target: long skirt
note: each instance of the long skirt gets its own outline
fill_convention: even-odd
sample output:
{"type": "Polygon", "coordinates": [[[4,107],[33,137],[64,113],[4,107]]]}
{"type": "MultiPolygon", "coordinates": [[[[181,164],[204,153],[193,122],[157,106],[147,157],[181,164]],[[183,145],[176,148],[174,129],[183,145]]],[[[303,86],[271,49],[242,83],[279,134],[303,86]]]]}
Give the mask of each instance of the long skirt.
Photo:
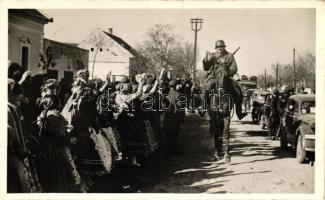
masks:
{"type": "Polygon", "coordinates": [[[8,175],[7,182],[7,192],[10,193],[27,193],[42,192],[42,189],[39,183],[38,177],[36,173],[36,171],[33,167],[29,166],[29,162],[27,158],[26,158],[22,160],[13,155],[11,155],[9,159],[8,157],[7,177],[8,175]]]}
{"type": "Polygon", "coordinates": [[[77,143],[74,149],[74,153],[76,157],[76,164],[79,172],[83,175],[98,175],[98,176],[106,174],[111,172],[112,166],[112,149],[111,145],[108,140],[103,134],[105,133],[100,132],[96,132],[93,128],[89,127],[85,129],[79,130],[75,129],[70,132],[71,136],[75,135],[77,139],[77,143]]]}
{"type": "Polygon", "coordinates": [[[39,175],[42,186],[45,192],[58,192],[62,193],[69,192],[80,192],[80,186],[81,180],[71,155],[69,147],[55,147],[53,148],[48,148],[51,150],[47,152],[42,152],[37,158],[37,162],[39,175]]]}
{"type": "Polygon", "coordinates": [[[180,131],[181,123],[181,122],[177,114],[171,111],[166,111],[162,113],[160,117],[162,125],[162,130],[163,140],[162,138],[163,151],[166,153],[171,153],[172,151],[176,151],[178,140],[178,135],[180,131]]]}
{"type": "Polygon", "coordinates": [[[131,115],[128,113],[123,113],[118,116],[117,123],[117,128],[121,137],[122,143],[122,150],[124,154],[128,154],[132,153],[148,155],[156,149],[158,145],[152,126],[149,120],[143,120],[138,116],[131,115]]]}

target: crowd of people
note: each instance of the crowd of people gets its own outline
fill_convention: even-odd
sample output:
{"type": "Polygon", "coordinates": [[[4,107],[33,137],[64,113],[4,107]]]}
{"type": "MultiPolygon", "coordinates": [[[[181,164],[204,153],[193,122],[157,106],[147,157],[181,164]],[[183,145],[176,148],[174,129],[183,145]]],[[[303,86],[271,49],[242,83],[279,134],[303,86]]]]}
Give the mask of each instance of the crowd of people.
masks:
{"type": "Polygon", "coordinates": [[[156,152],[160,155],[167,156],[178,151],[177,139],[185,114],[185,110],[190,108],[191,94],[200,92],[198,84],[193,84],[190,78],[182,79],[178,77],[171,79],[166,68],[162,68],[159,75],[145,73],[135,75],[133,79],[125,77],[120,81],[113,82],[108,74],[106,81],[94,80],[89,80],[89,70],[79,70],[72,84],[47,78],[45,73],[32,76],[29,71],[23,72],[18,63],[11,63],[8,69],[8,142],[7,191],[16,193],[23,192],[87,192],[94,183],[93,177],[109,174],[117,161],[124,160],[132,166],[137,167],[141,165],[138,158],[156,152]],[[186,98],[180,102],[177,98],[182,95],[186,98]]]}

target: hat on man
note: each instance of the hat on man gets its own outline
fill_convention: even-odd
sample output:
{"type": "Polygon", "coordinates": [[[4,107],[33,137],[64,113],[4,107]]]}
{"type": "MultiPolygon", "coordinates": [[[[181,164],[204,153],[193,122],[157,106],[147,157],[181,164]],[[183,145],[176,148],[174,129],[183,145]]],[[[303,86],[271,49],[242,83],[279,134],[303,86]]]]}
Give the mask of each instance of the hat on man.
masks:
{"type": "Polygon", "coordinates": [[[226,47],[225,42],[222,40],[217,40],[215,43],[215,48],[220,47],[226,47]]]}

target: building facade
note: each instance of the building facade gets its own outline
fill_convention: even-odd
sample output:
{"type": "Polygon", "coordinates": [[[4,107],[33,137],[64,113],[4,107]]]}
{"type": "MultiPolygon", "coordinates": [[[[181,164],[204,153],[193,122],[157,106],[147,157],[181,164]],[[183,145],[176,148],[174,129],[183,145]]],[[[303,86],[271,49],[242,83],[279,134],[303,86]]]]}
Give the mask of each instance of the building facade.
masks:
{"type": "Polygon", "coordinates": [[[91,77],[93,74],[93,78],[99,78],[105,80],[107,74],[110,73],[117,81],[124,76],[131,76],[135,74],[135,70],[132,70],[138,62],[134,62],[136,58],[137,60],[136,51],[122,39],[113,34],[112,28],[107,32],[100,29],[96,29],[83,41],[77,46],[89,50],[89,62],[88,66],[91,77]]]}
{"type": "Polygon", "coordinates": [[[48,16],[39,10],[35,9],[9,9],[8,14],[8,59],[13,63],[17,63],[22,66],[23,70],[27,70],[31,71],[33,75],[40,73],[41,70],[39,66],[39,56],[43,51],[43,47],[44,25],[50,22],[53,22],[53,19],[48,17],[48,16]]]}
{"type": "Polygon", "coordinates": [[[43,47],[43,54],[46,58],[47,61],[50,61],[47,68],[48,78],[54,78],[60,80],[63,78],[68,81],[72,81],[75,76],[77,71],[81,69],[88,69],[88,58],[89,54],[88,50],[83,49],[73,45],[60,42],[44,38],[43,47]]]}

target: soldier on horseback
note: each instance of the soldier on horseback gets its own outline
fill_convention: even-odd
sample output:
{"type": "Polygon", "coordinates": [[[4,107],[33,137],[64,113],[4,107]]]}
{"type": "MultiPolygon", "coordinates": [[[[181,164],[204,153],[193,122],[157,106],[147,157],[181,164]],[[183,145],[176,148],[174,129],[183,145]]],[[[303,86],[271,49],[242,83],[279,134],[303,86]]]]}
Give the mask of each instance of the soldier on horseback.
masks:
{"type": "Polygon", "coordinates": [[[214,136],[215,146],[214,154],[212,160],[220,160],[225,157],[225,163],[230,163],[230,152],[229,143],[230,133],[229,129],[230,121],[230,114],[234,103],[236,106],[236,112],[239,119],[241,119],[247,114],[242,112],[242,107],[243,95],[240,86],[231,78],[237,73],[237,66],[233,54],[228,53],[225,49],[225,44],[223,40],[218,40],[215,44],[216,52],[213,53],[207,52],[206,56],[203,61],[203,67],[207,74],[204,86],[204,93],[208,103],[208,111],[210,118],[210,133],[214,136]]]}
{"type": "Polygon", "coordinates": [[[216,74],[216,70],[220,67],[225,68],[225,77],[227,81],[225,82],[226,86],[229,90],[236,106],[236,113],[239,120],[245,117],[248,114],[242,111],[243,93],[239,84],[232,78],[237,72],[238,68],[233,54],[232,54],[225,50],[226,45],[223,40],[217,40],[215,43],[216,52],[211,53],[209,52],[206,53],[206,56],[203,61],[203,67],[204,71],[207,71],[207,74],[204,86],[205,94],[206,95],[211,92],[211,90],[215,89],[217,80],[216,74]]]}

